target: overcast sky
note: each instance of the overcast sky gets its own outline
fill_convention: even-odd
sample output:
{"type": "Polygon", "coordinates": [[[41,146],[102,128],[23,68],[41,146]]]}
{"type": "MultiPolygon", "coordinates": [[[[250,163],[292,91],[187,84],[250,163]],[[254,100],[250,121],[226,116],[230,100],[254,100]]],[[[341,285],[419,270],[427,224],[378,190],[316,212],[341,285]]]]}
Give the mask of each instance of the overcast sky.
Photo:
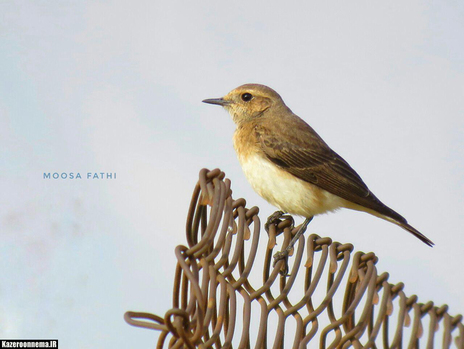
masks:
{"type": "Polygon", "coordinates": [[[266,84],[278,91],[291,109],[315,128],[325,141],[357,170],[373,192],[437,244],[432,250],[399,227],[366,214],[346,210],[315,218],[308,232],[355,244],[355,249],[379,255],[378,272],[390,271],[390,282],[406,282],[405,294],[417,294],[420,300],[450,305],[450,314],[464,313],[464,44],[464,3],[460,1],[414,1],[400,2],[360,1],[331,2],[231,1],[1,1],[0,6],[0,266],[0,338],[58,338],[65,348],[153,347],[157,333],[132,327],[122,321],[125,310],[149,311],[162,316],[170,307],[176,245],[185,244],[185,216],[200,168],[221,168],[232,181],[234,198],[245,197],[249,206],[259,205],[263,218],[276,210],[254,193],[243,175],[232,146],[233,122],[221,108],[200,103],[202,99],[222,96],[240,84],[252,82],[266,84]],[[43,179],[43,173],[80,173],[83,179],[43,179]],[[117,179],[86,179],[87,172],[117,173],[117,179]]]}

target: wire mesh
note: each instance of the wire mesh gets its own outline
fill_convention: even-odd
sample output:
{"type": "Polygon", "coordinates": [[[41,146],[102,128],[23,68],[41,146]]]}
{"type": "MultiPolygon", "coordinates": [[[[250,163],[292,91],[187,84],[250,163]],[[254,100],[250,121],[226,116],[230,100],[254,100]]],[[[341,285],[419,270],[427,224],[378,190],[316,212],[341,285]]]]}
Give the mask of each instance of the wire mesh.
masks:
{"type": "Polygon", "coordinates": [[[297,228],[293,228],[291,217],[285,217],[279,222],[270,225],[268,234],[261,234],[257,207],[247,208],[245,199],[232,199],[231,183],[220,170],[202,169],[193,194],[187,219],[186,229],[188,246],[178,246],[175,250],[177,264],[174,280],[172,308],[162,317],[149,313],[128,311],[124,317],[130,325],[160,331],[156,348],[268,348],[350,348],[435,348],[464,348],[464,327],[461,315],[451,316],[446,305],[438,307],[432,302],[420,303],[417,296],[405,296],[403,283],[389,284],[389,273],[378,274],[376,264],[378,260],[374,253],[353,252],[353,244],[344,244],[314,235],[300,238],[289,261],[290,276],[282,276],[279,272],[286,262],[282,260],[273,265],[273,256],[278,240],[286,248],[297,228]],[[260,245],[265,251],[258,253],[260,245]]]}

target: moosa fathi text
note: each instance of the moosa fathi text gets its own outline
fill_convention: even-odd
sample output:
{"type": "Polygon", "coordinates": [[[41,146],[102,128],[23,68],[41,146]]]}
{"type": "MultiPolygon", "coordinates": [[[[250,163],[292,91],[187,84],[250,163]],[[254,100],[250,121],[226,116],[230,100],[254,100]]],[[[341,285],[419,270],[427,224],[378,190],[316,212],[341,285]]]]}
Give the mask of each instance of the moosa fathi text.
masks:
{"type": "Polygon", "coordinates": [[[116,172],[111,173],[101,172],[100,173],[96,172],[89,172],[85,173],[75,172],[51,172],[45,173],[44,171],[43,175],[43,179],[90,179],[94,180],[103,179],[116,179],[116,172]]]}

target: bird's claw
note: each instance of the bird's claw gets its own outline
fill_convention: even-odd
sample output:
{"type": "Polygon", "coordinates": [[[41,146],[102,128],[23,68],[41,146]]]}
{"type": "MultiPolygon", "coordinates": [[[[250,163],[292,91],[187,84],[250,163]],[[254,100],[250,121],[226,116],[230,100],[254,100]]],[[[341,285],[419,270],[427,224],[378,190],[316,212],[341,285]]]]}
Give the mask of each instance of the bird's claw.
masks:
{"type": "Polygon", "coordinates": [[[285,213],[285,212],[279,210],[270,215],[267,220],[264,226],[266,231],[269,233],[269,228],[271,224],[277,224],[285,213]]]}
{"type": "Polygon", "coordinates": [[[294,219],[291,215],[287,215],[286,212],[281,211],[279,210],[270,215],[267,220],[264,226],[265,230],[269,233],[269,229],[270,225],[275,224],[275,225],[279,224],[282,220],[283,219],[290,219],[292,223],[291,227],[292,227],[293,230],[294,223],[294,219]]]}
{"type": "Polygon", "coordinates": [[[279,272],[281,275],[282,276],[290,276],[290,274],[288,274],[289,268],[288,266],[289,250],[285,249],[285,250],[278,252],[275,255],[274,253],[273,259],[274,257],[273,267],[275,267],[277,263],[281,260],[284,260],[284,262],[283,266],[279,272]]]}

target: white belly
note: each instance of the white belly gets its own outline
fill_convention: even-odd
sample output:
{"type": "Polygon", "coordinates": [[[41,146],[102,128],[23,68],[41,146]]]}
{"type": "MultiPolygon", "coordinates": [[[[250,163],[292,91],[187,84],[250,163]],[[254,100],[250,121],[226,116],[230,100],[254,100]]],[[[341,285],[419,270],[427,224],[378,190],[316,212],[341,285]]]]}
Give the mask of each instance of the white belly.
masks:
{"type": "Polygon", "coordinates": [[[302,180],[279,168],[264,157],[256,155],[251,155],[246,158],[239,156],[239,160],[246,176],[255,191],[266,200],[283,211],[301,216],[308,217],[335,210],[346,205],[345,200],[318,187],[302,180]]]}

